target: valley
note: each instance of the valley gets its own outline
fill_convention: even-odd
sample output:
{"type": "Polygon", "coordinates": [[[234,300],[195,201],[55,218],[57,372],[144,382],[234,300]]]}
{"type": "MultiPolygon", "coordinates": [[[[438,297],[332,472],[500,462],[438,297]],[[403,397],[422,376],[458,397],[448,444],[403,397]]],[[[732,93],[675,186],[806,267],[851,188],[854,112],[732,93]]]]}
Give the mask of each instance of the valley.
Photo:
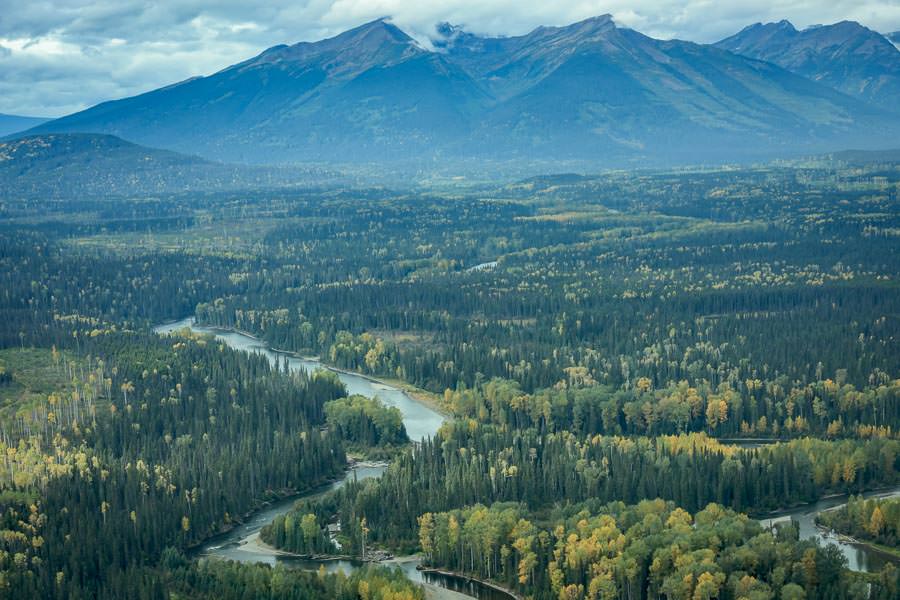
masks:
{"type": "Polygon", "coordinates": [[[639,3],[602,15],[604,3],[279,3],[118,3],[51,0],[0,12],[0,396],[0,600],[895,600],[900,597],[900,60],[897,12],[879,0],[855,7],[838,3],[639,3]]]}
{"type": "MultiPolygon", "coordinates": [[[[200,555],[210,555],[232,560],[251,562],[280,562],[295,568],[314,570],[324,564],[328,570],[352,571],[359,563],[343,560],[324,560],[302,559],[259,542],[259,529],[290,511],[295,501],[290,499],[276,503],[252,517],[252,522],[224,536],[217,536],[198,550],[200,555]]],[[[814,524],[819,513],[841,506],[847,498],[831,497],[811,505],[783,511],[774,516],[759,520],[765,527],[772,527],[776,522],[792,518],[799,524],[799,534],[802,539],[814,539],[838,547],[847,558],[850,570],[859,571],[878,571],[890,562],[882,555],[861,545],[849,543],[820,535],[814,524]]],[[[397,406],[403,414],[405,427],[413,440],[429,438],[437,434],[444,418],[417,405],[413,399],[402,395],[399,391],[383,383],[348,372],[339,372],[339,376],[349,393],[375,397],[391,406],[397,406]]],[[[240,333],[213,330],[193,325],[191,318],[155,327],[154,332],[164,335],[188,326],[194,332],[212,334],[236,350],[262,353],[274,362],[277,356],[254,338],[240,333]]],[[[384,466],[364,463],[352,468],[344,477],[315,493],[317,495],[338,489],[349,480],[361,480],[380,476],[384,471],[384,466]]],[[[327,368],[317,361],[289,359],[289,366],[292,370],[301,369],[311,372],[319,368],[327,368]]],[[[413,560],[403,561],[404,572],[415,581],[422,581],[416,570],[408,567],[421,565],[421,557],[409,557],[413,560]]],[[[889,497],[900,494],[900,487],[890,492],[872,492],[874,497],[889,497]]],[[[737,440],[739,448],[744,444],[737,440]]]]}
{"type": "MultiPolygon", "coordinates": [[[[50,357],[50,399],[31,395],[4,430],[7,515],[8,551],[26,566],[4,563],[8,586],[40,590],[55,586],[113,594],[224,596],[289,579],[292,589],[339,596],[362,582],[413,595],[467,585],[440,572],[489,581],[522,596],[546,597],[592,585],[653,595],[694,569],[727,595],[749,585],[856,597],[866,588],[890,598],[894,566],[877,554],[815,535],[807,505],[830,506],[841,496],[897,488],[896,273],[897,165],[877,155],[851,165],[832,158],[751,168],[616,172],[593,176],[548,176],[473,188],[306,188],[70,200],[7,199],[2,234],[3,346],[50,357]],[[72,538],[79,538],[79,555],[126,556],[128,567],[66,567],[72,538]],[[290,555],[418,556],[393,563],[313,562],[290,555]],[[751,519],[782,509],[793,510],[770,531],[751,519]],[[652,565],[674,547],[693,548],[690,560],[652,565]],[[398,389],[420,389],[440,413],[398,389]],[[112,222],[102,215],[112,203],[123,203],[112,222]],[[710,534],[728,543],[705,553],[710,534]]],[[[12,382],[25,363],[10,363],[12,382]]]]}

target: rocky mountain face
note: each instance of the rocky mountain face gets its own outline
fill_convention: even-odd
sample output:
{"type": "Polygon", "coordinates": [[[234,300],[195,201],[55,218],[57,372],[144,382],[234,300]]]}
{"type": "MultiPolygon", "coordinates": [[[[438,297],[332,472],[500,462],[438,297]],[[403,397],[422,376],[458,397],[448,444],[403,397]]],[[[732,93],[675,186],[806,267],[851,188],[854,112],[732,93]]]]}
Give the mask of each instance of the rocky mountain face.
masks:
{"type": "Polygon", "coordinates": [[[112,134],[141,144],[197,154],[214,159],[254,163],[415,161],[434,164],[459,159],[587,160],[602,163],[685,162],[762,157],[846,147],[880,147],[892,144],[900,130],[900,119],[879,108],[774,64],[736,54],[723,48],[678,41],[661,41],[617,26],[608,15],[561,27],[541,27],[526,35],[501,38],[480,37],[446,24],[439,27],[430,50],[390,23],[381,19],[319,42],[274,47],[253,58],[206,77],[195,78],[134,97],[108,102],[34,128],[33,132],[95,132],[112,134]]]}
{"type": "Polygon", "coordinates": [[[799,31],[787,20],[777,23],[755,24],[720,42],[716,46],[741,55],[773,63],[793,72],[862,100],[876,104],[890,110],[900,111],[900,50],[886,37],[857,23],[846,21],[832,25],[815,27],[799,31]]]}

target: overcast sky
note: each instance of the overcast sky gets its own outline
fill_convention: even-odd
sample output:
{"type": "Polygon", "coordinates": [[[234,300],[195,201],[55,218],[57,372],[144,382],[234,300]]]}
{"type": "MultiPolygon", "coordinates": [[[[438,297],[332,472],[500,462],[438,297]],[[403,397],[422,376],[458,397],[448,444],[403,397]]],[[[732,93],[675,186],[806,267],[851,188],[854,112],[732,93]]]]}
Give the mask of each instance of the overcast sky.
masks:
{"type": "Polygon", "coordinates": [[[539,25],[562,25],[610,12],[619,24],[659,38],[677,38],[708,43],[727,36],[752,23],[789,19],[798,27],[853,19],[875,30],[886,32],[900,30],[900,0],[369,0],[269,0],[257,4],[248,0],[0,0],[0,112],[42,116],[60,116],[106,100],[132,95],[196,75],[209,74],[276,44],[318,40],[379,17],[390,16],[393,22],[419,38],[426,37],[440,20],[463,25],[473,33],[501,35],[523,34],[539,25]]]}

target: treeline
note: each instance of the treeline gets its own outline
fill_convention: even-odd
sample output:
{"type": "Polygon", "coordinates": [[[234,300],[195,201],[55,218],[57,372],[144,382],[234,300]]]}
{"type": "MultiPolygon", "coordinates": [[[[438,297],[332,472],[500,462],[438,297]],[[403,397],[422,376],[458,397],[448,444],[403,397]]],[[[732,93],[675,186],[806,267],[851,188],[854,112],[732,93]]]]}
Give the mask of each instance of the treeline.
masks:
{"type": "Polygon", "coordinates": [[[23,343],[46,347],[61,342],[47,339],[54,329],[54,321],[61,318],[77,318],[103,326],[135,329],[191,314],[198,303],[228,292],[234,287],[229,278],[229,272],[242,269],[243,260],[222,256],[194,256],[186,252],[160,251],[137,251],[133,249],[84,251],[62,247],[64,242],[55,236],[53,231],[39,231],[28,228],[10,229],[0,225],[0,306],[5,324],[0,330],[0,345],[7,347],[23,343]]]}
{"type": "MultiPolygon", "coordinates": [[[[804,384],[835,378],[844,369],[846,381],[861,389],[898,370],[895,335],[899,324],[890,316],[897,305],[896,294],[889,284],[873,283],[774,286],[770,289],[704,290],[622,296],[614,292],[584,288],[577,301],[556,294],[575,273],[554,284],[537,286],[505,276],[507,268],[526,277],[540,262],[533,257],[534,264],[518,267],[506,266],[500,275],[466,273],[422,281],[339,283],[327,286],[301,287],[263,297],[233,296],[197,306],[200,322],[254,332],[275,347],[314,352],[327,357],[337,366],[375,375],[398,377],[437,393],[463,385],[472,388],[480,377],[512,379],[528,391],[551,387],[566,379],[565,369],[582,366],[596,382],[618,388],[632,385],[643,376],[658,386],[685,379],[693,386],[731,384],[749,379],[798,381],[804,384]],[[399,331],[408,338],[399,343],[378,333],[399,331]],[[517,290],[514,297],[494,291],[496,283],[517,290]],[[492,304],[497,304],[494,318],[483,316],[492,304]],[[473,280],[462,287],[456,279],[473,280]]],[[[604,281],[620,277],[599,267],[592,277],[604,281]]],[[[573,263],[578,287],[583,275],[573,263]]],[[[543,280],[547,275],[533,273],[531,277],[543,280]]],[[[576,264],[593,261],[587,256],[576,264]]]]}
{"type": "Polygon", "coordinates": [[[857,174],[817,173],[818,180],[805,181],[797,169],[757,172],[627,175],[580,182],[528,183],[495,191],[503,200],[484,201],[482,195],[440,199],[399,197],[358,204],[334,197],[320,203],[296,202],[293,222],[270,230],[262,252],[277,265],[264,273],[246,272],[246,289],[205,301],[196,311],[201,321],[253,331],[277,347],[313,351],[346,368],[400,377],[434,392],[474,385],[478,377],[512,379],[529,393],[564,381],[566,368],[583,366],[594,380],[618,389],[646,376],[659,388],[684,379],[694,386],[783,378],[801,385],[837,378],[838,370],[858,390],[874,384],[869,380],[897,372],[897,296],[892,278],[900,266],[891,248],[897,201],[890,187],[853,190],[835,187],[844,175],[865,187],[857,174]],[[470,270],[477,265],[500,259],[492,269],[470,270]],[[710,212],[685,212],[709,204],[710,212]]]}
{"type": "Polygon", "coordinates": [[[863,499],[859,497],[851,497],[846,505],[834,510],[825,511],[818,514],[816,520],[817,524],[860,540],[886,546],[900,551],[900,498],[880,499],[863,499]]]}
{"type": "Polygon", "coordinates": [[[337,514],[349,552],[359,553],[365,535],[369,542],[412,551],[417,545],[415,534],[419,515],[473,505],[507,501],[522,502],[535,509],[563,502],[576,502],[592,498],[604,501],[620,500],[630,503],[659,496],[693,512],[713,501],[742,512],[765,511],[813,501],[830,492],[855,493],[868,488],[897,484],[900,465],[900,441],[882,440],[830,442],[808,438],[752,449],[742,449],[721,444],[701,434],[647,438],[593,436],[582,438],[566,432],[543,434],[530,430],[506,430],[465,421],[446,424],[437,438],[399,456],[379,479],[352,483],[314,503],[304,503],[292,517],[296,524],[306,513],[314,513],[321,528],[337,514]]]}
{"type": "Polygon", "coordinates": [[[844,381],[845,373],[838,373],[838,380],[828,379],[800,386],[792,384],[785,378],[768,381],[753,379],[713,387],[707,384],[692,386],[687,381],[671,382],[657,390],[649,378],[639,378],[630,388],[618,389],[598,384],[585,368],[566,368],[566,379],[555,387],[527,393],[513,381],[498,379],[477,383],[475,387],[444,391],[444,402],[454,414],[517,429],[536,428],[542,431],[569,431],[581,435],[652,435],[703,432],[722,437],[757,437],[786,438],[813,435],[824,437],[893,437],[897,435],[896,423],[900,423],[900,380],[889,380],[886,376],[872,386],[860,390],[844,381]]]}
{"type": "Polygon", "coordinates": [[[419,537],[429,565],[497,581],[536,599],[610,599],[729,600],[746,598],[796,600],[831,599],[887,600],[897,597],[900,582],[896,569],[887,569],[870,582],[842,575],[845,560],[837,548],[798,540],[796,528],[790,525],[768,532],[746,517],[713,503],[693,514],[661,500],[647,500],[631,506],[617,501],[605,506],[596,500],[555,509],[545,516],[534,514],[517,504],[476,505],[461,510],[421,515],[419,537]]]}
{"type": "Polygon", "coordinates": [[[361,567],[348,576],[341,573],[330,574],[304,571],[277,566],[273,568],[266,565],[203,560],[197,565],[184,565],[166,572],[170,594],[200,600],[318,600],[326,598],[336,600],[424,600],[424,593],[421,587],[410,582],[400,570],[374,566],[361,567]]]}
{"type": "MultiPolygon", "coordinates": [[[[2,441],[2,585],[25,597],[226,596],[228,587],[276,588],[282,572],[235,566],[156,566],[166,547],[186,548],[238,520],[267,499],[329,479],[344,467],[342,435],[367,442],[400,436],[393,420],[352,401],[326,407],[344,393],[330,377],[291,377],[256,357],[234,353],[210,339],[151,337],[148,325],[194,313],[202,322],[252,331],[276,347],[314,352],[342,367],[399,378],[441,394],[463,419],[423,446],[402,454],[378,482],[356,483],[314,505],[305,503],[271,533],[307,550],[325,546],[327,525],[337,516],[347,553],[380,544],[409,548],[420,546],[417,517],[508,501],[525,504],[519,517],[543,528],[545,516],[569,503],[663,497],[695,513],[713,501],[737,510],[762,510],[897,482],[899,331],[896,172],[878,173],[886,184],[865,183],[872,170],[753,169],[744,171],[614,174],[598,178],[548,177],[470,194],[398,194],[383,190],[264,192],[127,201],[7,202],[0,210],[17,222],[0,223],[0,347],[33,346],[73,353],[81,360],[72,388],[14,421],[2,441]],[[861,438],[830,442],[805,439],[753,450],[732,449],[700,436],[662,437],[686,431],[728,436],[861,438]],[[196,587],[167,588],[166,574],[178,569],[197,579],[205,568],[221,569],[196,587]]],[[[805,579],[791,572],[780,582],[760,570],[761,598],[805,579]]],[[[468,567],[498,572],[504,559],[468,567]]],[[[721,564],[726,595],[735,568],[721,564]]],[[[717,551],[723,538],[709,537],[702,552],[717,551]]],[[[323,590],[301,575],[295,589],[323,590]]],[[[557,549],[538,545],[548,567],[557,549]]],[[[857,592],[823,585],[834,597],[857,592]]],[[[704,572],[692,572],[692,596],[704,572]]]]}

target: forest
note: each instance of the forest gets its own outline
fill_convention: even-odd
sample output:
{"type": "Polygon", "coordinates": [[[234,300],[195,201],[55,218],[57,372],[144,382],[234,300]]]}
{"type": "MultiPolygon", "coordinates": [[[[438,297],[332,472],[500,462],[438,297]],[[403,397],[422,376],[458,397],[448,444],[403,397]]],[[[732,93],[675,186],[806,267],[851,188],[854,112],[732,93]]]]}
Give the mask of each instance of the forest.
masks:
{"type": "MultiPolygon", "coordinates": [[[[768,531],[754,518],[835,495],[897,488],[900,466],[900,262],[898,256],[900,164],[847,165],[820,160],[740,168],[613,172],[595,176],[553,175],[515,182],[167,193],[144,197],[2,198],[0,211],[0,598],[274,598],[419,599],[428,591],[391,568],[373,565],[344,576],[194,556],[211,536],[239,527],[272,503],[341,479],[355,457],[391,459],[383,475],[302,500],[261,529],[261,542],[299,555],[364,555],[367,548],[417,556],[424,566],[488,580],[529,598],[894,598],[898,569],[852,573],[836,549],[802,538],[790,522],[768,531]],[[161,337],[152,326],[187,317],[205,325],[247,332],[273,348],[406,387],[446,415],[445,425],[430,439],[410,441],[401,410],[349,392],[332,371],[301,372],[186,329],[161,337]]],[[[820,514],[822,527],[896,551],[896,501],[853,499],[844,508],[820,514]]]]}
{"type": "Polygon", "coordinates": [[[765,531],[746,517],[712,503],[694,514],[658,499],[629,506],[619,502],[603,505],[594,502],[570,505],[549,515],[544,523],[514,504],[475,505],[461,510],[421,515],[420,542],[430,563],[491,578],[525,590],[532,598],[669,598],[676,600],[727,598],[894,598],[899,588],[890,580],[871,597],[866,583],[840,577],[841,560],[832,547],[821,548],[807,542],[797,542],[791,531],[765,531]]]}
{"type": "Polygon", "coordinates": [[[519,502],[535,510],[553,506],[563,499],[574,502],[589,500],[635,502],[662,497],[691,512],[714,502],[742,512],[761,512],[810,502],[831,493],[852,492],[899,483],[896,464],[900,441],[884,440],[828,442],[810,438],[749,450],[721,444],[701,434],[655,438],[595,437],[580,439],[571,434],[540,435],[533,431],[500,432],[493,428],[461,423],[445,426],[438,438],[425,442],[419,450],[398,457],[381,478],[351,484],[312,505],[299,505],[292,519],[276,520],[262,538],[279,547],[304,554],[307,543],[299,530],[308,514],[315,515],[321,530],[335,513],[346,526],[344,547],[361,547],[361,520],[365,518],[370,542],[382,542],[390,547],[416,548],[418,518],[422,513],[444,511],[478,503],[519,502]]]}

